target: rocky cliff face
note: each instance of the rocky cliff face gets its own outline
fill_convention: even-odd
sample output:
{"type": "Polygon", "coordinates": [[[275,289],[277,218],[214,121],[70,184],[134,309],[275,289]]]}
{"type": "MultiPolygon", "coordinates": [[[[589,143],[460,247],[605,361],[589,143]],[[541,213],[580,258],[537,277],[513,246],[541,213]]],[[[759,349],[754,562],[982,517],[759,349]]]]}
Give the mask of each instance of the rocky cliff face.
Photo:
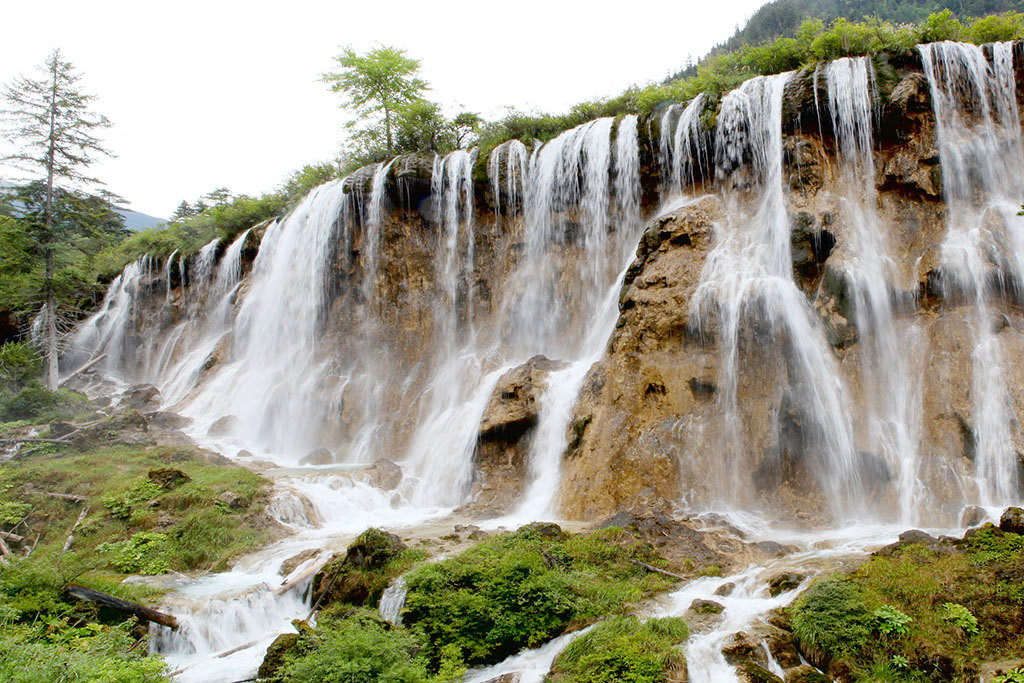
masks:
{"type": "MultiPolygon", "coordinates": [[[[600,283],[614,283],[621,243],[636,253],[621,282],[613,331],[598,361],[590,367],[566,425],[557,506],[568,519],[595,519],[623,509],[741,503],[810,524],[869,509],[887,518],[913,512],[954,519],[965,502],[979,500],[978,451],[984,429],[978,372],[979,325],[988,326],[998,348],[1008,416],[1024,401],[1024,330],[1013,243],[985,256],[984,306],[950,269],[949,216],[930,81],[919,56],[880,56],[869,65],[870,86],[876,98],[866,186],[854,182],[843,114],[828,108],[841,97],[824,67],[789,76],[780,97],[781,213],[786,223],[789,278],[799,295],[809,331],[823,340],[819,365],[829,370],[835,404],[815,405],[801,329],[775,310],[771,296],[747,293],[734,313],[709,283],[724,243],[769,220],[761,207],[767,192],[753,123],[722,136],[726,105],[718,105],[719,129],[701,132],[672,153],[687,166],[674,187],[661,128],[678,124],[679,111],[661,111],[637,121],[636,169],[626,165],[622,144],[610,152],[583,132],[560,147],[561,173],[572,181],[539,205],[535,193],[543,172],[537,157],[527,179],[526,151],[503,145],[492,160],[411,155],[355,173],[344,181],[346,216],[332,234],[322,315],[316,324],[320,375],[301,379],[315,384],[321,428],[302,447],[325,446],[340,460],[361,459],[366,451],[405,463],[421,483],[457,456],[434,452],[444,440],[429,425],[464,410],[472,465],[456,498],[489,515],[512,507],[532,482],[529,468],[550,382],[559,380],[598,318],[600,283]],[[906,390],[895,388],[882,339],[895,341],[906,390]],[[603,196],[586,190],[601,155],[606,154],[603,196]],[[846,425],[845,441],[836,448],[824,423],[846,425]],[[865,214],[878,226],[878,244],[865,245],[865,214]],[[662,214],[661,202],[680,196],[695,197],[662,214]],[[892,415],[892,393],[897,392],[906,415],[892,415]],[[879,278],[865,265],[873,253],[882,265],[879,278]],[[545,230],[544,257],[538,256],[538,224],[545,230]],[[840,488],[854,505],[835,506],[840,488]],[[845,449],[842,461],[830,459],[829,448],[845,449]],[[636,172],[635,188],[621,180],[636,172]],[[457,398],[450,388],[468,386],[457,398]]],[[[183,314],[189,294],[159,272],[149,272],[151,314],[130,325],[129,346],[138,349],[183,314]],[[175,287],[168,316],[163,286],[175,287]]],[[[1014,421],[999,448],[1018,470],[1024,441],[1014,421]]],[[[209,374],[232,358],[228,336],[211,348],[201,367],[209,374]]],[[[989,211],[993,234],[1024,229],[989,211]]],[[[1014,98],[1022,94],[1021,52],[1017,45],[1014,98]]],[[[230,304],[241,308],[248,287],[244,282],[230,304]]]]}

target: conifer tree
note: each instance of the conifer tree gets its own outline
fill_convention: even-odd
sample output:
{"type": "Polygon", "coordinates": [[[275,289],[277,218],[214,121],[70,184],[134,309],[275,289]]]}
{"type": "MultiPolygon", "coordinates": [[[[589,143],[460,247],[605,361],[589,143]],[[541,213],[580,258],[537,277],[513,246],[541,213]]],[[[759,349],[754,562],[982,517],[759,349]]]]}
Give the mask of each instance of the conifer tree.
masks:
{"type": "Polygon", "coordinates": [[[45,261],[42,315],[44,346],[46,360],[45,379],[48,390],[56,390],[58,382],[58,304],[54,286],[54,250],[62,237],[76,228],[66,216],[59,216],[55,205],[60,183],[75,185],[100,183],[84,173],[98,155],[110,155],[95,134],[111,124],[105,117],[89,111],[93,98],[79,88],[80,73],[55,49],[47,58],[36,78],[20,76],[4,87],[5,108],[1,112],[4,123],[3,136],[16,144],[17,151],[3,158],[5,163],[42,178],[44,193],[41,221],[31,230],[45,261]]]}

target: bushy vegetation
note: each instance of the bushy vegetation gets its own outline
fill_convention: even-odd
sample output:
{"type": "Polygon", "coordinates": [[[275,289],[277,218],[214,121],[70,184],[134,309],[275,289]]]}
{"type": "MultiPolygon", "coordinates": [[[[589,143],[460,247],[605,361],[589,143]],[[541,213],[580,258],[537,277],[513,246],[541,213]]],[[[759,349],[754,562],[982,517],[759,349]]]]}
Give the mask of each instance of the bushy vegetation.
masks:
{"type": "Polygon", "coordinates": [[[659,683],[666,680],[666,673],[673,670],[682,671],[685,663],[682,651],[677,647],[688,635],[688,628],[683,620],[676,618],[650,619],[643,623],[634,616],[621,616],[611,618],[596,625],[592,630],[570,643],[554,662],[550,679],[554,683],[659,683]]]}
{"type": "MultiPolygon", "coordinates": [[[[487,540],[454,557],[438,562],[422,563],[404,574],[408,589],[400,627],[392,627],[361,607],[375,607],[386,578],[395,576],[423,557],[397,548],[385,533],[370,529],[354,542],[336,568],[326,567],[313,590],[317,593],[328,576],[335,576],[339,583],[314,630],[300,624],[298,642],[290,647],[276,676],[283,682],[325,680],[447,681],[457,678],[466,667],[494,663],[523,648],[534,647],[566,631],[582,627],[606,615],[622,614],[640,599],[671,586],[671,578],[646,572],[629,560],[635,559],[654,564],[664,564],[653,550],[624,529],[610,528],[579,535],[565,535],[554,525],[535,524],[487,540]],[[352,678],[322,678],[339,666],[352,678]],[[372,667],[386,666],[388,674],[372,667]]],[[[669,647],[685,638],[686,628],[679,620],[654,621],[635,630],[628,621],[615,620],[594,630],[588,643],[606,643],[625,658],[618,666],[638,676],[656,666],[661,671],[682,661],[669,647]],[[625,630],[637,631],[627,639],[625,630]]],[[[566,675],[581,676],[598,665],[594,655],[578,650],[579,656],[566,668],[566,675]]],[[[614,680],[649,680],[639,677],[614,680]]]]}
{"type": "Polygon", "coordinates": [[[793,630],[804,650],[820,663],[837,662],[840,670],[849,672],[848,680],[962,681],[977,680],[980,662],[1024,658],[1024,643],[1019,626],[1024,620],[1024,537],[989,528],[973,534],[953,548],[931,548],[920,545],[904,546],[890,555],[877,555],[849,576],[835,576],[816,581],[789,609],[793,630]]]}

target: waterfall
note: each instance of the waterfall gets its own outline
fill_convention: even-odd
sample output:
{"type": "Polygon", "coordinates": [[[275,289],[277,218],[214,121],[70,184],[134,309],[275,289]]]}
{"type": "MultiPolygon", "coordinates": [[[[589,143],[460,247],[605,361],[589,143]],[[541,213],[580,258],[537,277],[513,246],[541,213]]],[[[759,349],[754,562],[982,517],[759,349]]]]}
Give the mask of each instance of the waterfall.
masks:
{"type": "Polygon", "coordinates": [[[472,311],[472,274],[474,267],[474,194],[472,172],[475,159],[475,151],[457,150],[443,158],[435,157],[431,191],[435,204],[434,214],[438,222],[440,243],[437,251],[438,271],[441,275],[443,296],[438,298],[435,305],[439,310],[438,316],[442,321],[442,337],[439,344],[450,351],[458,331],[458,300],[460,288],[466,293],[464,309],[469,315],[472,311]]]}
{"type": "Polygon", "coordinates": [[[992,64],[987,60],[981,47],[962,43],[944,42],[918,46],[932,95],[940,160],[943,171],[943,191],[947,206],[946,236],[942,246],[942,282],[947,302],[963,299],[968,306],[974,347],[971,357],[973,370],[972,388],[975,476],[980,504],[1003,504],[1020,499],[1016,460],[1017,412],[1003,379],[1003,353],[998,333],[993,330],[996,302],[1003,295],[1019,299],[1024,278],[1024,221],[1016,215],[1020,204],[1020,189],[1024,184],[1024,155],[1016,99],[1012,43],[994,43],[992,64]]]}
{"type": "Polygon", "coordinates": [[[379,612],[382,619],[394,625],[400,625],[402,620],[401,611],[404,606],[407,593],[407,583],[404,577],[399,577],[384,590],[381,596],[379,604],[379,612]]]}
{"type": "Polygon", "coordinates": [[[750,502],[744,428],[740,416],[738,391],[742,334],[763,335],[783,346],[789,384],[786,398],[799,415],[806,437],[808,462],[835,514],[850,511],[860,485],[851,424],[847,417],[845,392],[826,341],[808,302],[793,280],[790,247],[790,226],[783,193],[781,116],[783,92],[792,74],[753,78],[723,98],[716,139],[716,173],[723,188],[727,220],[716,231],[716,244],[707,257],[692,304],[699,328],[710,332],[716,328],[721,351],[719,403],[723,422],[723,454],[718,469],[719,494],[727,504],[750,502]],[[743,190],[750,181],[755,189],[752,201],[743,190]]]}
{"type": "Polygon", "coordinates": [[[233,330],[233,346],[230,361],[220,366],[179,409],[203,428],[224,415],[237,417],[247,445],[258,447],[293,461],[318,443],[317,437],[323,421],[323,379],[319,374],[326,371],[319,354],[318,339],[322,327],[327,291],[327,271],[337,226],[347,208],[341,181],[335,181],[313,191],[287,216],[269,225],[254,263],[249,292],[238,311],[233,330]]]}
{"type": "Polygon", "coordinates": [[[700,117],[706,106],[706,97],[702,92],[685,106],[675,105],[667,109],[661,120],[661,129],[659,141],[659,158],[662,180],[662,196],[666,198],[684,193],[687,187],[693,186],[702,178],[710,163],[707,136],[700,121],[700,117]],[[676,125],[672,126],[673,116],[678,110],[678,116],[673,117],[676,125]]]}
{"type": "Polygon", "coordinates": [[[174,257],[178,254],[178,250],[176,249],[166,258],[164,277],[166,285],[165,296],[165,306],[170,309],[171,303],[172,282],[171,279],[172,269],[174,257]]]}
{"type": "Polygon", "coordinates": [[[917,327],[900,326],[894,317],[892,285],[897,273],[877,214],[872,126],[876,97],[873,70],[869,58],[839,58],[825,66],[824,74],[828,96],[828,112],[835,135],[840,172],[841,204],[850,232],[848,238],[851,244],[840,248],[846,258],[842,264],[853,295],[862,371],[861,386],[867,425],[866,449],[884,457],[894,476],[899,504],[899,520],[914,525],[923,493],[918,482],[918,447],[921,398],[920,374],[911,372],[907,349],[923,344],[917,327]]]}

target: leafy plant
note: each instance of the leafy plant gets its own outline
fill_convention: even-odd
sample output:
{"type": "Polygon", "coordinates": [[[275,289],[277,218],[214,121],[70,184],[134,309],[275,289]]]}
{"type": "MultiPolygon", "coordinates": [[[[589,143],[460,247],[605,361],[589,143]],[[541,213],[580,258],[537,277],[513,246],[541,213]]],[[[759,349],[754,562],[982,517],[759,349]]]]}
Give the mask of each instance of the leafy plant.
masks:
{"type": "Polygon", "coordinates": [[[126,541],[102,544],[96,548],[101,553],[108,555],[111,563],[121,572],[151,575],[166,573],[170,567],[171,546],[167,535],[154,532],[138,532],[126,541]]]}
{"type": "Polygon", "coordinates": [[[126,520],[131,518],[133,510],[137,505],[150,501],[162,493],[161,487],[148,479],[144,479],[137,482],[125,491],[109,494],[103,497],[102,501],[104,506],[113,517],[126,520]]]}
{"type": "Polygon", "coordinates": [[[973,636],[979,634],[979,626],[977,618],[963,605],[958,603],[946,602],[942,608],[942,618],[948,623],[958,628],[964,633],[969,636],[973,636]]]}
{"type": "Polygon", "coordinates": [[[873,612],[873,616],[876,621],[876,627],[879,632],[884,635],[891,638],[898,639],[905,637],[909,632],[908,625],[914,620],[898,609],[889,605],[884,605],[873,612]]]}
{"type": "Polygon", "coordinates": [[[992,683],[1024,683],[1024,667],[1020,668],[1016,668],[1001,675],[997,676],[992,679],[992,683]]]}

